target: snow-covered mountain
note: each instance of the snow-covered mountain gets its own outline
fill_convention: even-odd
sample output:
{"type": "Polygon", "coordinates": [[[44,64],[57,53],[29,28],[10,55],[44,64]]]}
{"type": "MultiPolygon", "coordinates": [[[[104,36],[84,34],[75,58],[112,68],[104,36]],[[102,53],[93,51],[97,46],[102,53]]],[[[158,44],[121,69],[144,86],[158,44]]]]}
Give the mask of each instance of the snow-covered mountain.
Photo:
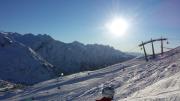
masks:
{"type": "Polygon", "coordinates": [[[115,64],[111,66],[101,69],[95,71],[91,71],[83,72],[67,76],[54,79],[39,83],[19,93],[15,93],[16,91],[10,93],[5,93],[1,98],[2,101],[11,100],[15,101],[33,99],[39,101],[95,101],[95,99],[101,98],[101,91],[104,86],[112,86],[115,88],[115,92],[114,101],[180,101],[180,47],[179,47],[160,55],[159,55],[153,60],[146,62],[143,57],[133,59],[122,63],[115,64]]]}
{"type": "Polygon", "coordinates": [[[14,40],[8,37],[6,34],[0,33],[0,79],[10,81],[15,83],[32,84],[40,82],[46,80],[51,79],[54,77],[55,77],[54,69],[56,69],[51,64],[47,62],[42,58],[34,51],[30,48],[25,46],[25,45],[14,40]]]}
{"type": "Polygon", "coordinates": [[[65,43],[55,40],[48,35],[44,34],[44,35],[39,34],[39,35],[28,34],[22,35],[17,33],[13,33],[9,32],[8,35],[10,37],[30,47],[43,57],[45,59],[52,64],[58,68],[57,71],[62,71],[66,74],[76,73],[77,72],[89,70],[93,70],[111,65],[115,63],[121,62],[130,59],[134,57],[130,55],[128,55],[118,50],[115,50],[113,47],[95,44],[91,44],[85,45],[79,42],[75,41],[71,43],[65,43]]]}

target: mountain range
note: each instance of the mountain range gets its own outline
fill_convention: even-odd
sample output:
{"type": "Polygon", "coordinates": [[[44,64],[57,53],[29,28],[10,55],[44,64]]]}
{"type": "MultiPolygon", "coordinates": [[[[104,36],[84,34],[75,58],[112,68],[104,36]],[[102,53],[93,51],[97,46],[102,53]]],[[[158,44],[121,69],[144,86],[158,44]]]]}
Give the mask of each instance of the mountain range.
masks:
{"type": "Polygon", "coordinates": [[[34,84],[41,81],[56,77],[63,73],[66,75],[83,71],[89,71],[99,69],[117,63],[128,60],[133,58],[134,56],[125,53],[115,49],[112,47],[103,45],[95,44],[89,44],[85,45],[77,41],[70,43],[65,43],[54,39],[50,36],[45,34],[44,35],[40,34],[36,35],[32,34],[25,34],[23,35],[18,33],[10,32],[0,32],[1,37],[0,42],[1,45],[0,50],[0,56],[5,58],[0,58],[0,69],[2,72],[0,75],[0,79],[11,81],[18,83],[30,84],[34,84]]]}
{"type": "Polygon", "coordinates": [[[27,34],[23,35],[16,33],[8,33],[8,36],[18,41],[31,48],[40,55],[46,60],[50,63],[54,65],[57,69],[57,71],[62,72],[65,74],[70,74],[75,73],[80,71],[93,70],[111,65],[115,63],[121,62],[129,59],[133,58],[133,56],[126,54],[120,51],[113,48],[113,47],[95,44],[89,44],[85,45],[77,41],[75,41],[71,43],[65,43],[54,39],[48,35],[44,34],[45,35],[38,34],[40,35],[27,34]]]}

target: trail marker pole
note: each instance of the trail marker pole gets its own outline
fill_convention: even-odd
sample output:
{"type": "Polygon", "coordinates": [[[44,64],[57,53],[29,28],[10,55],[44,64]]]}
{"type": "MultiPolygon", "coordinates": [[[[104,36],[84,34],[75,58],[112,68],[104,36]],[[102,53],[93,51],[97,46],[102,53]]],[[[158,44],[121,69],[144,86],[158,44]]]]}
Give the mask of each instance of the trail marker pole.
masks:
{"type": "Polygon", "coordinates": [[[163,41],[161,37],[161,54],[163,54],[163,41]]]}
{"type": "Polygon", "coordinates": [[[146,50],[143,42],[142,43],[143,48],[146,61],[148,61],[146,50]]]}
{"type": "Polygon", "coordinates": [[[153,54],[153,58],[155,58],[155,56],[154,45],[152,40],[151,38],[152,50],[153,54]]]}

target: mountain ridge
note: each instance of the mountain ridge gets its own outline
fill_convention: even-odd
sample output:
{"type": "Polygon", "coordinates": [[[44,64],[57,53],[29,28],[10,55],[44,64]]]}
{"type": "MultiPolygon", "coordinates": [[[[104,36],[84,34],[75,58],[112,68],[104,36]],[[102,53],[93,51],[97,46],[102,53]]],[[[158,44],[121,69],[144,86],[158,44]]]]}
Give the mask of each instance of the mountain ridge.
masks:
{"type": "Polygon", "coordinates": [[[134,56],[129,55],[117,50],[112,47],[108,45],[107,46],[98,44],[83,44],[77,41],[75,41],[71,43],[66,43],[56,40],[55,40],[50,36],[46,34],[42,35],[40,34],[36,35],[30,34],[26,34],[22,35],[18,33],[16,33],[10,32],[12,33],[7,33],[8,36],[13,38],[18,41],[30,47],[43,57],[47,61],[55,66],[56,66],[57,70],[62,72],[65,74],[70,74],[82,71],[90,70],[94,70],[100,68],[120,62],[133,58],[134,56]]]}

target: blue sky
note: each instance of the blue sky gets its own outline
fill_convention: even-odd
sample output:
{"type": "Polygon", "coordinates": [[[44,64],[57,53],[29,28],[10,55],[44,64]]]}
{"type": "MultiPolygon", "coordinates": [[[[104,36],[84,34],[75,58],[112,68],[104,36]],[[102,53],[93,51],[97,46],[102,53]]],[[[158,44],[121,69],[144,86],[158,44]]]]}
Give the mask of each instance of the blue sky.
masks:
{"type": "Polygon", "coordinates": [[[169,38],[170,44],[166,47],[175,47],[179,45],[180,41],[180,1],[178,0],[0,0],[0,30],[3,31],[18,32],[24,34],[24,33],[43,34],[45,33],[50,35],[57,40],[63,41],[68,43],[76,40],[81,42],[85,44],[92,44],[96,43],[101,44],[110,45],[114,47],[123,51],[141,51],[137,46],[141,41],[145,41],[151,38],[158,38],[162,36],[169,38]],[[106,28],[104,28],[105,24],[109,21],[116,16],[122,17],[129,22],[130,26],[127,31],[125,36],[114,38],[108,32],[106,28]]]}

